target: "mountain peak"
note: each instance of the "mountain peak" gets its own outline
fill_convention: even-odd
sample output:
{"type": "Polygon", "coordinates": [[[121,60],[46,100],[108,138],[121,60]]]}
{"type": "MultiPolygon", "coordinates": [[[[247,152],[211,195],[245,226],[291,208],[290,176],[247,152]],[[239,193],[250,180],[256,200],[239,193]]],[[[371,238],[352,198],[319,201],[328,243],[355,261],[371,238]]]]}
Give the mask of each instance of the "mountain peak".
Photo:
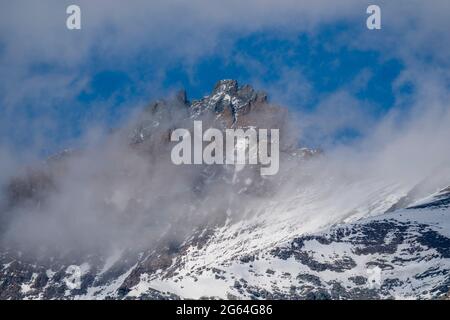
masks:
{"type": "Polygon", "coordinates": [[[222,93],[226,94],[235,95],[238,89],[238,84],[237,80],[229,79],[222,79],[224,80],[219,80],[216,84],[213,91],[212,95],[219,93],[222,94],[222,93]]]}
{"type": "Polygon", "coordinates": [[[262,91],[257,91],[250,85],[239,86],[237,80],[225,79],[217,82],[211,94],[193,102],[191,106],[193,112],[193,116],[196,117],[203,113],[212,111],[218,114],[224,114],[232,116],[232,124],[235,124],[239,115],[247,113],[250,111],[251,107],[257,104],[263,104],[267,103],[267,94],[262,91]]]}

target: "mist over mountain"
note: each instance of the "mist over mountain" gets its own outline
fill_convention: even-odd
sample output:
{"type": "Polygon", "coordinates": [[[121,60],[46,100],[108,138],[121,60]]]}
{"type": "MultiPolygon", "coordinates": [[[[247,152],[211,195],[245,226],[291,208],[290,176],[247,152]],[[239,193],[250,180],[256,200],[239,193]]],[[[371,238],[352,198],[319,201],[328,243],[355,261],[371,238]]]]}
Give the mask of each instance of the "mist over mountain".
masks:
{"type": "Polygon", "coordinates": [[[448,292],[450,264],[448,249],[450,241],[449,211],[450,159],[448,144],[450,116],[447,108],[441,105],[420,109],[400,126],[391,126],[389,119],[377,126],[370,135],[354,144],[321,150],[302,147],[302,114],[293,112],[270,101],[265,93],[233,80],[220,80],[208,96],[190,102],[184,90],[173,96],[150,104],[116,131],[106,133],[90,132],[79,149],[66,150],[5,179],[1,200],[0,298],[197,298],[206,297],[233,298],[390,298],[394,297],[439,298],[448,292]],[[247,165],[241,168],[231,165],[174,165],[170,159],[170,133],[177,128],[192,128],[193,120],[202,120],[204,126],[222,129],[255,127],[280,129],[280,170],[275,176],[260,176],[259,165],[247,165]],[[66,283],[68,266],[77,266],[81,271],[81,286],[73,289],[66,283]],[[382,282],[376,287],[369,285],[366,271],[375,266],[382,270],[382,282]]]}

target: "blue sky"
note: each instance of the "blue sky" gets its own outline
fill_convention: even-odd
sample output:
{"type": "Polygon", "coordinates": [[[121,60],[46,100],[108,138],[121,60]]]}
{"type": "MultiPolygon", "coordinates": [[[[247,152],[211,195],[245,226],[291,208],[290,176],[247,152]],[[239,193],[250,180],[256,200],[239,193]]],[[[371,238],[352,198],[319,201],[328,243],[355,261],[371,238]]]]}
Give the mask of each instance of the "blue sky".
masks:
{"type": "Polygon", "coordinates": [[[440,1],[432,13],[420,8],[405,7],[403,1],[387,3],[380,1],[383,17],[383,30],[370,31],[365,28],[365,1],[344,1],[334,8],[328,0],[323,3],[286,1],[278,3],[268,1],[258,2],[250,1],[243,6],[233,0],[229,3],[193,1],[190,6],[177,1],[173,3],[136,1],[126,6],[114,0],[108,5],[100,2],[77,1],[82,10],[83,28],[79,31],[65,30],[65,1],[46,0],[39,6],[29,1],[19,1],[5,6],[1,13],[0,54],[2,84],[0,88],[0,143],[19,149],[31,148],[45,155],[74,143],[91,125],[100,124],[106,127],[114,127],[151,100],[167,96],[180,88],[185,88],[191,100],[207,94],[219,79],[234,78],[242,84],[249,83],[269,93],[271,101],[285,106],[316,123],[312,127],[324,133],[314,137],[311,131],[303,136],[303,142],[312,145],[347,143],[361,136],[394,110],[407,113],[417,96],[420,70],[439,70],[429,77],[449,79],[442,67],[449,50],[441,42],[427,39],[427,35],[447,28],[445,17],[434,13],[443,11],[438,6],[447,7],[440,1]],[[433,13],[436,21],[430,26],[425,24],[433,13]],[[320,123],[314,115],[318,115],[325,123],[320,123]]]}
{"type": "MultiPolygon", "coordinates": [[[[185,88],[192,99],[199,98],[210,92],[216,82],[221,79],[236,79],[241,83],[252,83],[254,78],[258,78],[270,88],[271,83],[278,81],[282,78],[282,69],[287,68],[302,72],[316,94],[305,101],[298,101],[305,108],[313,108],[320,96],[337,90],[348,85],[362,72],[370,72],[370,78],[354,93],[379,107],[377,110],[381,113],[394,105],[394,94],[392,90],[392,83],[402,70],[402,63],[394,58],[383,62],[378,51],[350,49],[343,45],[339,48],[333,47],[333,51],[327,50],[327,46],[341,30],[325,30],[319,34],[320,43],[299,33],[295,39],[285,39],[270,32],[253,34],[238,41],[226,49],[230,51],[230,56],[225,57],[218,54],[207,55],[187,69],[182,58],[166,66],[163,71],[162,89],[185,88]],[[266,67],[262,72],[232,58],[236,54],[244,56],[266,67]]],[[[122,69],[117,69],[110,65],[90,65],[85,72],[89,78],[89,89],[81,91],[78,99],[80,103],[93,103],[114,97],[114,103],[121,104],[129,94],[151,99],[156,97],[146,96],[145,92],[140,92],[136,89],[141,82],[150,81],[161,70],[148,59],[144,64],[126,63],[122,69]]]]}

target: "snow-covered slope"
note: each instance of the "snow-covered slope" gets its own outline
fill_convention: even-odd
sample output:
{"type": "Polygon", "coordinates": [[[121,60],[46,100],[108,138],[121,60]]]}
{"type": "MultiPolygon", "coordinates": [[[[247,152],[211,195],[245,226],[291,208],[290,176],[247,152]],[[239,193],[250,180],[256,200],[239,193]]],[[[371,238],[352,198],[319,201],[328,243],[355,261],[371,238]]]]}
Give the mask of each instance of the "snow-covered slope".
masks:
{"type": "Polygon", "coordinates": [[[129,295],[137,297],[151,288],[189,298],[211,297],[268,298],[284,299],[309,298],[357,299],[366,298],[431,298],[440,296],[448,292],[450,264],[450,239],[447,209],[436,209],[428,210],[403,210],[383,216],[363,220],[353,224],[344,224],[321,233],[298,237],[277,246],[222,261],[205,263],[202,259],[198,259],[199,255],[215,249],[208,246],[204,249],[191,248],[181,260],[175,277],[165,277],[164,272],[154,275],[143,275],[139,284],[133,287],[129,295]],[[378,270],[380,282],[374,283],[369,282],[372,273],[378,270]]]}
{"type": "Polygon", "coordinates": [[[260,221],[259,227],[250,222],[224,226],[213,231],[212,235],[206,238],[190,239],[180,248],[171,252],[168,248],[162,248],[158,251],[144,252],[134,256],[118,251],[104,262],[89,256],[83,264],[72,262],[82,269],[82,286],[78,289],[69,290],[65,283],[68,266],[49,261],[41,265],[21,260],[5,253],[1,256],[2,266],[0,271],[2,282],[0,286],[2,298],[72,298],[76,299],[125,298],[183,298],[304,299],[437,298],[447,294],[450,283],[450,206],[429,201],[427,207],[423,202],[420,208],[407,208],[350,223],[342,223],[317,233],[306,233],[285,230],[283,235],[273,234],[277,227],[260,221]]]}

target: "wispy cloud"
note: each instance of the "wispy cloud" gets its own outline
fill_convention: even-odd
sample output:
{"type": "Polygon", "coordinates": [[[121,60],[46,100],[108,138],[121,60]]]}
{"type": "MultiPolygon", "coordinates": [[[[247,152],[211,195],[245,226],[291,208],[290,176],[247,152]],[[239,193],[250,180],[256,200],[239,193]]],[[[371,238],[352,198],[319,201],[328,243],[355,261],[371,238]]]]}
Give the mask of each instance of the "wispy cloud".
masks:
{"type": "MultiPolygon", "coordinates": [[[[370,31],[365,28],[365,12],[368,2],[355,0],[337,1],[256,0],[252,1],[111,1],[105,2],[80,0],[83,22],[81,31],[72,32],[65,29],[65,9],[70,1],[10,1],[2,5],[0,16],[0,133],[0,181],[10,178],[17,166],[34,157],[42,147],[56,142],[70,124],[63,121],[69,113],[75,118],[87,110],[87,104],[79,101],[80,92],[91,92],[93,75],[105,69],[119,70],[127,74],[137,94],[125,95],[123,105],[140,105],[151,96],[165,95],[173,89],[173,84],[163,84],[169,66],[178,65],[189,76],[204,58],[214,56],[247,68],[251,82],[272,93],[273,101],[297,109],[301,138],[312,144],[326,146],[326,163],[319,161],[312,172],[325,180],[328,174],[335,174],[336,187],[344,182],[375,178],[398,182],[411,186],[450,161],[448,142],[450,136],[449,87],[450,68],[449,1],[377,1],[382,7],[382,31],[370,31]],[[270,64],[262,64],[258,57],[241,54],[229,56],[237,42],[245,36],[262,32],[291,40],[299,34],[308,34],[314,51],[314,43],[321,43],[338,56],[339,48],[375,52],[379,55],[379,63],[395,58],[402,63],[401,74],[391,83],[395,101],[387,114],[380,119],[373,116],[375,106],[356,93],[361,88],[372,90],[370,65],[348,81],[331,92],[322,92],[315,87],[302,68],[293,67],[281,59],[269,59],[270,64]],[[20,137],[33,137],[26,156],[20,155],[20,145],[11,139],[17,133],[20,137]],[[335,39],[323,38],[323,30],[336,28],[347,26],[335,39]],[[362,138],[347,143],[345,136],[349,129],[362,138]],[[263,77],[272,68],[278,69],[278,78],[271,80],[263,77]],[[334,140],[337,134],[343,137],[337,144],[334,140]],[[308,108],[302,109],[303,100],[308,102],[308,108]],[[405,92],[406,85],[412,89],[405,92]]],[[[153,208],[151,220],[159,218],[163,211],[172,213],[169,217],[178,218],[177,213],[188,209],[176,203],[160,202],[164,193],[174,197],[191,182],[192,176],[177,176],[161,161],[152,166],[138,157],[131,156],[121,141],[108,142],[101,148],[88,146],[95,140],[91,132],[84,132],[85,139],[78,143],[85,145],[86,156],[79,158],[69,167],[68,176],[61,181],[61,192],[50,200],[43,219],[37,221],[27,214],[17,221],[11,232],[44,241],[61,239],[61,244],[91,242],[90,234],[96,233],[100,242],[119,236],[128,240],[141,231],[141,222],[149,222],[141,209],[136,219],[123,230],[123,203],[128,204],[130,194],[143,193],[144,208],[153,208]],[[123,167],[131,168],[129,177],[118,173],[123,167]],[[109,204],[108,210],[99,207],[106,199],[109,204]],[[42,233],[38,230],[52,230],[63,234],[42,233]],[[112,172],[99,179],[97,174],[112,172]]],[[[108,114],[111,100],[107,98],[92,101],[91,113],[108,114]]],[[[179,203],[188,203],[193,199],[181,198],[179,203]]],[[[290,186],[298,182],[293,174],[290,186]]],[[[204,209],[210,209],[210,201],[204,204],[204,209]]],[[[188,81],[203,81],[192,76],[188,81]]],[[[226,191],[219,190],[222,199],[226,191]]],[[[84,128],[95,126],[91,123],[84,128]]]]}

